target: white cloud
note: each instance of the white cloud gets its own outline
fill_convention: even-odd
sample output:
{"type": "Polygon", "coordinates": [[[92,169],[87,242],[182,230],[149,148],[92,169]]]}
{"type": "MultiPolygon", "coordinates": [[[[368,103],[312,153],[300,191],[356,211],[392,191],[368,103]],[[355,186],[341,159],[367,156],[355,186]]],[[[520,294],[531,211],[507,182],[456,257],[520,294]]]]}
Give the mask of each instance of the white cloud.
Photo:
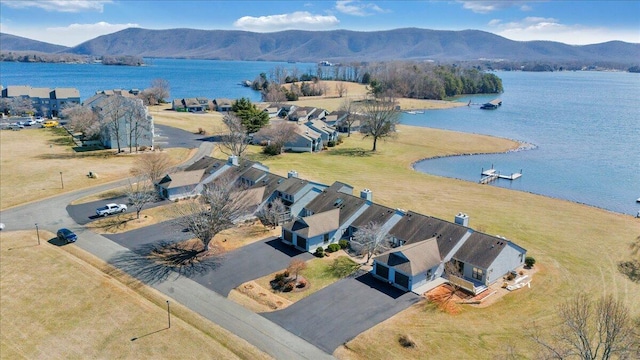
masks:
{"type": "Polygon", "coordinates": [[[92,24],[73,24],[63,27],[49,27],[44,29],[37,27],[12,27],[8,26],[4,23],[0,24],[0,32],[6,33],[31,39],[71,47],[100,36],[116,32],[131,27],[141,27],[137,24],[112,24],[105,22],[99,22],[92,24]]]}
{"type": "Polygon", "coordinates": [[[560,23],[558,19],[551,18],[531,17],[527,17],[520,21],[503,23],[502,21],[495,19],[489,22],[490,31],[509,39],[519,41],[525,41],[542,40],[555,41],[575,45],[595,44],[615,40],[624,41],[634,43],[640,43],[640,33],[634,30],[623,30],[600,27],[589,27],[581,25],[568,25],[560,23]]]}
{"type": "Polygon", "coordinates": [[[458,2],[462,3],[464,8],[472,11],[476,13],[480,13],[484,14],[487,13],[516,6],[520,7],[523,10],[527,10],[530,8],[525,4],[520,1],[509,1],[505,0],[497,1],[468,1],[458,0],[458,2]]]}
{"type": "Polygon", "coordinates": [[[367,16],[372,15],[375,13],[383,13],[388,11],[381,8],[377,5],[372,3],[365,3],[358,0],[341,0],[336,2],[335,9],[340,12],[346,14],[356,16],[367,16]]]}
{"type": "Polygon", "coordinates": [[[235,27],[245,30],[263,32],[297,29],[308,30],[321,30],[330,28],[338,24],[339,20],[335,16],[331,15],[326,16],[320,15],[314,15],[305,11],[301,11],[288,14],[283,14],[254,17],[249,16],[241,17],[233,23],[235,27]]]}
{"type": "Polygon", "coordinates": [[[69,12],[73,13],[91,11],[103,12],[104,6],[106,4],[112,3],[112,0],[42,0],[38,1],[28,0],[6,0],[1,3],[9,7],[20,9],[21,8],[39,8],[47,11],[56,12],[69,12]]]}

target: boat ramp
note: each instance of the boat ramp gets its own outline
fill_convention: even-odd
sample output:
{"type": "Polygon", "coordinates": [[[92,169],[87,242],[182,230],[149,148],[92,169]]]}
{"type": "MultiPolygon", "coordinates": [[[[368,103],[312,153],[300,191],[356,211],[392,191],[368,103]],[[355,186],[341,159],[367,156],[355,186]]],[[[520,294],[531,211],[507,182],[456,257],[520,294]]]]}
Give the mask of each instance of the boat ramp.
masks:
{"type": "Polygon", "coordinates": [[[517,173],[512,173],[509,175],[502,174],[496,170],[492,167],[491,169],[481,171],[482,179],[478,182],[481,184],[487,184],[498,179],[502,179],[513,180],[520,178],[522,175],[522,170],[517,173]]]}

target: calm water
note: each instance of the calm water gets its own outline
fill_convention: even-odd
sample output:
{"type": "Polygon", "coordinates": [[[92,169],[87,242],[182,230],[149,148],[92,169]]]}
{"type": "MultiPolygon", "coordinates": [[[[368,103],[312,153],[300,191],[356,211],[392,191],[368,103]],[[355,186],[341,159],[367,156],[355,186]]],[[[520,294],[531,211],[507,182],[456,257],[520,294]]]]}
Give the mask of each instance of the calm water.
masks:
{"type": "Polygon", "coordinates": [[[225,98],[236,99],[244,96],[254,101],[260,101],[260,93],[239,85],[242,80],[253,80],[262,72],[269,74],[270,70],[278,67],[291,69],[295,67],[300,73],[307,72],[311,69],[315,72],[315,64],[297,63],[217,61],[205,60],[150,59],[148,66],[139,67],[117,66],[107,66],[99,64],[41,64],[0,62],[0,82],[3,86],[14,85],[29,85],[33,87],[71,87],[79,89],[82,101],[88,98],[97,91],[108,89],[144,89],[149,87],[153,79],[161,78],[169,81],[171,99],[189,97],[225,98]]]}
{"type": "MultiPolygon", "coordinates": [[[[500,136],[534,144],[536,149],[504,154],[452,157],[423,161],[415,166],[420,171],[477,182],[481,171],[492,166],[503,173],[523,171],[523,176],[516,181],[500,180],[493,185],[571,200],[635,216],[640,207],[635,201],[640,195],[640,74],[591,72],[529,73],[515,72],[498,72],[498,76],[502,78],[505,92],[499,96],[503,101],[503,107],[493,111],[479,110],[477,105],[455,109],[428,111],[424,114],[402,115],[405,124],[500,136]]],[[[243,80],[252,80],[261,72],[267,72],[276,67],[297,68],[300,73],[316,68],[314,64],[160,59],[154,59],[146,67],[127,67],[80,64],[33,64],[0,62],[0,85],[28,85],[36,87],[76,87],[84,101],[98,90],[120,88],[147,88],[154,78],[169,80],[172,98],[192,97],[231,98],[249,97],[252,101],[260,101],[260,94],[237,84],[243,80]]],[[[466,98],[459,101],[478,103],[493,100],[493,96],[466,98]]]]}
{"type": "MultiPolygon", "coordinates": [[[[640,74],[591,72],[533,73],[512,72],[498,72],[498,76],[502,78],[505,92],[499,96],[504,105],[496,110],[481,110],[475,106],[447,110],[429,111],[424,114],[403,115],[402,120],[405,124],[500,136],[533,144],[536,149],[503,154],[463,156],[427,160],[417,163],[415,168],[423,172],[477,182],[482,169],[494,168],[504,174],[522,171],[523,176],[515,181],[499,180],[492,185],[580,202],[618,212],[635,215],[640,208],[636,201],[640,196],[640,74]]],[[[478,103],[493,100],[494,96],[461,99],[478,103]]]]}

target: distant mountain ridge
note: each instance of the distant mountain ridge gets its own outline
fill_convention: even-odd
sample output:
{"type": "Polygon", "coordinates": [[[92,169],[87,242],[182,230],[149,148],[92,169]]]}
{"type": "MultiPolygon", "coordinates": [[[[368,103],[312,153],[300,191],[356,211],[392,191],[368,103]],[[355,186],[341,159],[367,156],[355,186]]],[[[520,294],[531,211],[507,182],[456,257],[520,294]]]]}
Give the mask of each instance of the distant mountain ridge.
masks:
{"type": "MultiPolygon", "coordinates": [[[[109,55],[128,55],[145,57],[261,61],[283,61],[316,62],[323,60],[334,62],[408,60],[429,60],[445,62],[486,59],[510,61],[584,62],[591,63],[603,62],[636,65],[640,63],[640,44],[636,44],[614,41],[599,44],[578,46],[548,41],[515,41],[487,32],[476,30],[449,31],[408,28],[383,31],[363,32],[345,30],[323,31],[307,31],[293,30],[270,33],[258,33],[245,31],[181,29],[153,30],[138,28],[129,28],[118,32],[98,37],[74,47],[55,50],[78,54],[98,56],[109,55]]],[[[17,42],[6,44],[2,41],[1,50],[19,50],[10,46],[20,46],[23,51],[26,46],[17,42]]]]}
{"type": "Polygon", "coordinates": [[[64,46],[47,43],[4,33],[0,33],[0,51],[30,51],[46,53],[66,52],[69,48],[64,46]]]}

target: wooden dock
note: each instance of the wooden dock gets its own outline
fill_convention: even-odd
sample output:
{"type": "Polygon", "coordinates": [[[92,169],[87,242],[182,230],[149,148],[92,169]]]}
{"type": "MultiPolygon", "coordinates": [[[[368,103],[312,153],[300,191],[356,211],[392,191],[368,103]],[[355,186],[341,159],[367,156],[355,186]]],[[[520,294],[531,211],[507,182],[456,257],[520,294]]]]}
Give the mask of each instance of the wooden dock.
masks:
{"type": "Polygon", "coordinates": [[[509,175],[504,175],[492,168],[487,170],[482,170],[481,175],[483,176],[479,182],[481,184],[487,184],[500,178],[501,179],[514,180],[520,178],[522,175],[522,171],[518,173],[513,173],[509,175]]]}

